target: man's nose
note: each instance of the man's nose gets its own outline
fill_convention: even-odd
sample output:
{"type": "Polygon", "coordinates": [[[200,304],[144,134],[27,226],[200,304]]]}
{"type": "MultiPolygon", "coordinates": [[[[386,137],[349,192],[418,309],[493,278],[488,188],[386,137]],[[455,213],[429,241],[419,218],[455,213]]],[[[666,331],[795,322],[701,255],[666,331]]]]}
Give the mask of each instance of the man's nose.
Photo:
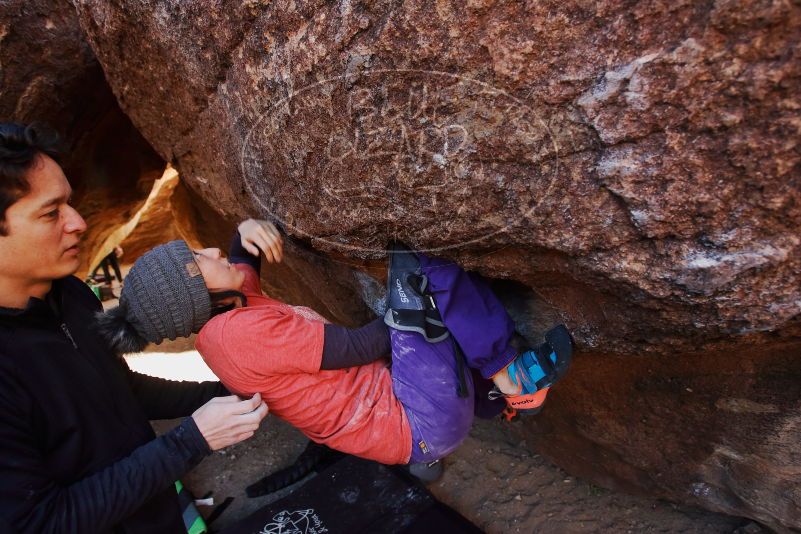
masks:
{"type": "Polygon", "coordinates": [[[86,231],[87,227],[86,223],[80,214],[72,206],[66,206],[67,214],[64,230],[67,233],[82,233],[86,231]]]}

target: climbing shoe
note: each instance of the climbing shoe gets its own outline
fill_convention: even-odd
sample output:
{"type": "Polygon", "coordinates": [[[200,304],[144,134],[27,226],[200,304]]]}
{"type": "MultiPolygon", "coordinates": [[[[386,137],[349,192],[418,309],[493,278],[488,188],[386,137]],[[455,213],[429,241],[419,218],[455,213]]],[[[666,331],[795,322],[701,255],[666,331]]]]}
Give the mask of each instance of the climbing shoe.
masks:
{"type": "Polygon", "coordinates": [[[508,405],[521,415],[531,415],[539,413],[546,399],[550,387],[562,378],[566,373],[571,363],[573,347],[572,339],[565,325],[558,325],[547,332],[545,336],[545,342],[535,349],[525,350],[514,359],[505,370],[512,382],[520,388],[517,394],[503,394],[497,388],[490,392],[490,399],[504,396],[508,405]]]}

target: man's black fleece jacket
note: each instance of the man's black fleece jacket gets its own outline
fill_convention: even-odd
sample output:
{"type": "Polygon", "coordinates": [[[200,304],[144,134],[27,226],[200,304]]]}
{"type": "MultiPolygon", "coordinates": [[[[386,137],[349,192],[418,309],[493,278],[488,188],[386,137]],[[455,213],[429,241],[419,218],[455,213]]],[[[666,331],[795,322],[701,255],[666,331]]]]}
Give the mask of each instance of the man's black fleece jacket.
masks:
{"type": "Polygon", "coordinates": [[[191,417],[185,419],[176,429],[156,438],[148,420],[187,416],[213,397],[228,394],[218,382],[184,383],[153,378],[132,372],[123,359],[113,354],[93,331],[93,314],[102,308],[92,292],[78,278],[70,277],[55,282],[48,302],[32,298],[25,310],[0,308],[0,524],[6,523],[20,533],[68,532],[73,533],[115,532],[159,534],[185,532],[173,482],[211,452],[191,417]]]}

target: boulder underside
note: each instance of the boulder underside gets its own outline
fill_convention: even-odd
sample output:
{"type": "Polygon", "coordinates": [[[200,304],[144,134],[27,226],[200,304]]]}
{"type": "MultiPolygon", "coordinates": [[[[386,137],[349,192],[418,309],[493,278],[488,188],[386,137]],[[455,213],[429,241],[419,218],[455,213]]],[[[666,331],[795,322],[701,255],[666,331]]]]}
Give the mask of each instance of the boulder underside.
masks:
{"type": "Polygon", "coordinates": [[[601,483],[755,518],[777,529],[801,528],[801,464],[796,445],[801,435],[801,147],[800,60],[801,6],[790,2],[505,2],[488,0],[421,2],[143,1],[74,0],[74,16],[120,108],[160,158],[177,168],[184,182],[172,199],[185,230],[225,247],[225,234],[241,217],[265,217],[280,223],[289,237],[286,264],[265,270],[266,287],[282,298],[315,307],[332,319],[353,324],[370,317],[366,303],[381,295],[369,273],[380,277],[385,244],[396,238],[428,253],[450,257],[492,279],[522,331],[534,339],[556,321],[569,325],[580,349],[569,377],[555,390],[544,413],[523,426],[537,446],[566,469],[601,483]]]}

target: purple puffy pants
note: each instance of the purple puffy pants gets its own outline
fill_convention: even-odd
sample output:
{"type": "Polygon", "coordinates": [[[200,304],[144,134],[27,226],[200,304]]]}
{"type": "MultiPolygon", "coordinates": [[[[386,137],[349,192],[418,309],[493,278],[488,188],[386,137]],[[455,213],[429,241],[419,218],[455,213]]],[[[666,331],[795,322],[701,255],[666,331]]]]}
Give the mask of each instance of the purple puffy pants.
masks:
{"type": "MultiPolygon", "coordinates": [[[[392,352],[392,372],[394,393],[404,406],[412,432],[412,444],[411,463],[428,462],[444,457],[457,448],[466,437],[472,424],[474,409],[474,389],[469,369],[464,371],[469,393],[467,397],[458,397],[459,378],[453,341],[450,337],[438,343],[428,343],[421,334],[390,329],[392,352]]],[[[433,296],[446,326],[463,351],[467,367],[478,370],[483,378],[489,378],[506,366],[517,354],[510,344],[515,326],[506,311],[482,278],[478,274],[467,273],[454,263],[418,254],[423,272],[428,278],[429,290],[433,296]]]]}

